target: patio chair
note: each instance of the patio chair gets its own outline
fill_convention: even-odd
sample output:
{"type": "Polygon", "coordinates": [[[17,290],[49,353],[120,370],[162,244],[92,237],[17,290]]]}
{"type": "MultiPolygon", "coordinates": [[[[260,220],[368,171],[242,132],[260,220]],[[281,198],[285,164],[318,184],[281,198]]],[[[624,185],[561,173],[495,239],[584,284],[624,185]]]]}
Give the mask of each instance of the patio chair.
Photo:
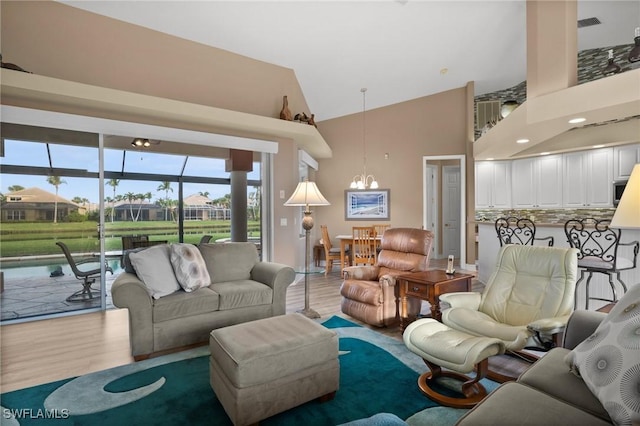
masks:
{"type": "MultiPolygon", "coordinates": [[[[55,242],[62,250],[76,278],[82,281],[83,288],[65,299],[66,301],[73,302],[86,301],[91,300],[100,295],[100,292],[91,288],[91,286],[100,275],[101,273],[101,268],[92,269],[83,271],[78,268],[78,265],[89,263],[96,263],[96,259],[86,259],[76,262],[71,255],[67,246],[61,242],[55,242]]],[[[113,276],[113,270],[105,262],[105,271],[110,272],[113,276]]]]}

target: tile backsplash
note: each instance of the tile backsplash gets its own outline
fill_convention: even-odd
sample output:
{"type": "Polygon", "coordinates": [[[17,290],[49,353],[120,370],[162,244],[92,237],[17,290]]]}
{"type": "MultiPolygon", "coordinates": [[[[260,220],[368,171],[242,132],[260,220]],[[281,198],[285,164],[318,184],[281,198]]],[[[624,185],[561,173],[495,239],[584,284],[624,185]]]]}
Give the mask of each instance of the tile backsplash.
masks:
{"type": "Polygon", "coordinates": [[[599,219],[611,219],[615,211],[615,208],[600,208],[598,209],[477,209],[475,213],[475,220],[478,222],[493,222],[499,217],[506,217],[510,216],[519,217],[526,217],[532,219],[535,223],[544,224],[563,224],[570,219],[579,218],[585,218],[589,217],[599,219]]]}

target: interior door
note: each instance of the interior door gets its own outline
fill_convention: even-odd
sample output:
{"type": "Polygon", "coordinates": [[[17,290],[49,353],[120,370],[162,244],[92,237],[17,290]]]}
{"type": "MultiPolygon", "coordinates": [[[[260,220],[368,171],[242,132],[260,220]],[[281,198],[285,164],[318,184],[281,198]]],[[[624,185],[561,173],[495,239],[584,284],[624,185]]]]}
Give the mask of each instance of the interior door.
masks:
{"type": "Polygon", "coordinates": [[[443,254],[446,256],[453,255],[459,259],[460,257],[460,209],[460,166],[443,166],[442,190],[443,242],[443,254]]]}
{"type": "Polygon", "coordinates": [[[425,210],[426,214],[425,224],[426,224],[425,228],[433,232],[435,237],[434,242],[431,248],[431,254],[432,258],[437,258],[438,236],[437,230],[438,218],[438,183],[437,185],[438,177],[438,166],[427,164],[425,168],[426,208],[425,210]]]}

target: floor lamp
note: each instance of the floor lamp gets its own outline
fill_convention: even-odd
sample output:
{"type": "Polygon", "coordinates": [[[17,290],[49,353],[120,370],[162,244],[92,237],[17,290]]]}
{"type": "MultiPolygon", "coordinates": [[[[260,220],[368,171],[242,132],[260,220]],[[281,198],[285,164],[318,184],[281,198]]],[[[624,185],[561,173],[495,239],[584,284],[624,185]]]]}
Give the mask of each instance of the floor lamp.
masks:
{"type": "Polygon", "coordinates": [[[298,312],[310,318],[320,318],[320,315],[309,306],[309,268],[310,246],[310,231],[313,227],[314,223],[311,215],[310,206],[324,206],[330,204],[320,192],[315,183],[306,180],[298,184],[293,194],[283,205],[287,206],[305,207],[302,225],[305,231],[305,249],[304,272],[305,294],[305,304],[304,309],[298,312]]]}
{"type": "Polygon", "coordinates": [[[610,228],[633,229],[640,229],[640,162],[634,166],[619,203],[609,226],[610,228]]]}

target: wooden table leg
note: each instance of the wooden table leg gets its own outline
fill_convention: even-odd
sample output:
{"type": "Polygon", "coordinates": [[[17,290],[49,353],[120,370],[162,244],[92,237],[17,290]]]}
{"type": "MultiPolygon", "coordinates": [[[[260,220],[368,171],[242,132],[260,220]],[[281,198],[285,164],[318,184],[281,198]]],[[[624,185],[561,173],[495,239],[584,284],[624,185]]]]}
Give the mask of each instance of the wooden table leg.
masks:
{"type": "Polygon", "coordinates": [[[399,290],[399,306],[400,326],[402,333],[408,324],[407,313],[407,297],[406,295],[408,283],[406,280],[398,280],[399,290]]]}
{"type": "Polygon", "coordinates": [[[344,269],[345,265],[345,250],[346,242],[344,239],[340,239],[340,270],[342,275],[342,270],[344,269]]]}
{"type": "Polygon", "coordinates": [[[433,301],[428,301],[431,305],[430,309],[431,311],[431,318],[441,322],[442,313],[440,308],[439,297],[435,296],[433,301]]]}

